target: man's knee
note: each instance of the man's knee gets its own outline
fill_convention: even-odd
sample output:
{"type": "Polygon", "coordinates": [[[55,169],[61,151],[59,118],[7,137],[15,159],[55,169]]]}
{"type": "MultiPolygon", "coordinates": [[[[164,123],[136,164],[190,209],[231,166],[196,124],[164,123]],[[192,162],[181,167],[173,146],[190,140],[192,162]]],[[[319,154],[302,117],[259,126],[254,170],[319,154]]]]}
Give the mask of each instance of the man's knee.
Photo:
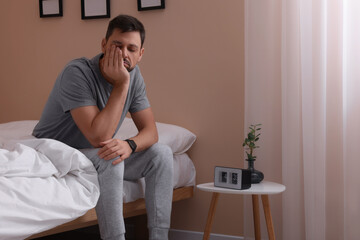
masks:
{"type": "Polygon", "coordinates": [[[171,149],[169,146],[159,143],[155,143],[155,144],[151,146],[148,150],[150,153],[150,154],[154,156],[152,159],[153,159],[155,165],[161,166],[166,168],[173,169],[173,154],[171,149]]]}
{"type": "Polygon", "coordinates": [[[93,164],[99,175],[105,175],[114,179],[118,179],[121,180],[123,179],[124,171],[124,166],[123,162],[121,162],[115,165],[112,164],[113,161],[120,157],[117,157],[111,160],[105,160],[99,157],[97,153],[99,149],[83,149],[85,150],[81,150],[93,163],[93,164]]]}

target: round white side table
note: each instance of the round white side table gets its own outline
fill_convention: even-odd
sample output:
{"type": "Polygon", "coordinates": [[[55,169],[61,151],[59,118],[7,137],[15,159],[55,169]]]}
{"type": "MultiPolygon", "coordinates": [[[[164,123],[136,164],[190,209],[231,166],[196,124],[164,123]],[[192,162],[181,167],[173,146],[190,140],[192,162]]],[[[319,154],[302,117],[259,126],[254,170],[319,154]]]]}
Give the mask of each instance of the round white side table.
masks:
{"type": "Polygon", "coordinates": [[[226,188],[215,187],[213,182],[201,184],[197,185],[197,188],[201,190],[213,193],[205,229],[204,233],[203,240],[208,240],[210,233],[218,199],[219,193],[232,194],[236,194],[251,195],[252,197],[253,214],[254,222],[255,240],[261,240],[260,221],[259,202],[258,195],[261,195],[266,222],[269,240],[275,240],[275,235],[270,208],[269,200],[268,195],[277,194],[282,193],[286,188],[284,185],[273,182],[266,181],[262,181],[261,183],[251,185],[251,188],[243,190],[230,189],[226,188]]]}

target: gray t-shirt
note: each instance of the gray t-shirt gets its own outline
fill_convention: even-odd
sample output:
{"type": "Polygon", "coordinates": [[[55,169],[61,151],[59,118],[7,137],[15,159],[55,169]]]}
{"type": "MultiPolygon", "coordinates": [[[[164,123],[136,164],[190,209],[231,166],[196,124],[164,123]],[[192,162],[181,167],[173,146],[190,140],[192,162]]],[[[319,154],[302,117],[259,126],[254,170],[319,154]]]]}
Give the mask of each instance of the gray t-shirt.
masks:
{"type": "MultiPolygon", "coordinates": [[[[85,58],[76,59],[67,64],[64,69],[57,78],[55,84],[46,104],[39,122],[35,127],[33,131],[34,136],[40,138],[49,138],[58,140],[78,149],[87,148],[92,148],[92,146],[78,128],[71,116],[70,110],[84,106],[97,106],[100,111],[105,107],[112,90],[112,85],[107,82],[103,77],[100,71],[99,64],[99,60],[102,55],[101,53],[90,60],[85,58]]],[[[150,107],[146,94],[145,83],[137,65],[130,73],[130,83],[128,92],[122,115],[117,127],[118,130],[128,112],[134,113],[150,107]]]]}

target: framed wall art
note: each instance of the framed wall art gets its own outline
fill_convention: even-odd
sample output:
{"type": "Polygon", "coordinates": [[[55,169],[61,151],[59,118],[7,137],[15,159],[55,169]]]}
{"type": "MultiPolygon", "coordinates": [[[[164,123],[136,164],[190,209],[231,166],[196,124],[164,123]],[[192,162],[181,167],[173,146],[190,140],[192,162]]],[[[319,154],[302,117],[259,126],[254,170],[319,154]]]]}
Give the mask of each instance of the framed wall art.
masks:
{"type": "Polygon", "coordinates": [[[165,0],[138,0],[138,11],[152,10],[157,9],[165,9],[165,0]]]}
{"type": "Polygon", "coordinates": [[[89,19],[106,18],[110,18],[110,0],[81,0],[81,13],[82,19],[89,19]]]}
{"type": "Polygon", "coordinates": [[[63,16],[62,1],[63,0],[39,0],[39,4],[40,16],[41,18],[50,17],[59,17],[63,16]]]}

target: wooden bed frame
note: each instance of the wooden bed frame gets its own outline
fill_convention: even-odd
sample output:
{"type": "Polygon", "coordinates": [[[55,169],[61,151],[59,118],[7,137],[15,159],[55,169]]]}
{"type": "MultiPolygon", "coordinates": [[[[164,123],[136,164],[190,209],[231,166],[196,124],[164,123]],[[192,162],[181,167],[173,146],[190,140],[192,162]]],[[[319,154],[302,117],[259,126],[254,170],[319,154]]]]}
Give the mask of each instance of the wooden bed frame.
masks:
{"type": "MultiPolygon", "coordinates": [[[[96,214],[95,209],[91,209],[84,215],[72,221],[43,232],[33,235],[26,239],[32,239],[46,236],[59,233],[77,229],[95,225],[97,224],[97,218],[96,214]]],[[[125,203],[124,202],[123,211],[124,218],[132,217],[141,215],[146,214],[145,201],[143,198],[133,202],[125,203]]],[[[174,189],[173,196],[173,202],[174,202],[190,198],[193,196],[194,188],[193,186],[189,187],[183,187],[174,189]]]]}

